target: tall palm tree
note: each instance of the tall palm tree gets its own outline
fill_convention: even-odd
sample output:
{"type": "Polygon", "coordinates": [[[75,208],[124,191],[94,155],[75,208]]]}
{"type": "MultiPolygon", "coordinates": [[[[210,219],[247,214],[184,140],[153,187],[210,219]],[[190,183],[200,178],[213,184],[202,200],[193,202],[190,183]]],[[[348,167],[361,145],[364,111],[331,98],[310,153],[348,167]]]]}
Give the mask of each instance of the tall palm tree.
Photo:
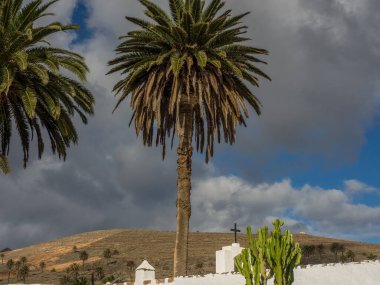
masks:
{"type": "Polygon", "coordinates": [[[248,28],[241,24],[241,19],[249,13],[233,16],[230,10],[222,11],[225,3],[220,0],[212,0],[207,4],[202,0],[169,0],[170,15],[149,0],[138,0],[146,8],[145,13],[151,21],[130,17],[125,18],[139,27],[121,38],[122,42],[116,49],[118,56],[108,63],[113,67],[109,73],[122,72],[122,79],[114,86],[114,92],[120,95],[115,109],[131,94],[132,119],[138,136],[142,132],[144,146],[162,145],[164,159],[167,145],[166,139],[171,137],[171,147],[176,134],[179,138],[177,153],[178,157],[177,166],[178,175],[177,186],[177,225],[174,258],[174,276],[186,274],[188,247],[189,221],[191,213],[190,199],[193,145],[194,139],[197,151],[206,153],[206,163],[213,154],[213,147],[216,140],[220,143],[221,139],[230,144],[235,142],[237,125],[246,125],[245,119],[249,114],[247,105],[251,106],[260,115],[260,103],[248,85],[258,86],[258,76],[271,79],[255,65],[264,62],[256,55],[267,55],[268,51],[243,44],[250,39],[243,36],[248,28]]]}
{"type": "Polygon", "coordinates": [[[25,285],[26,279],[27,276],[28,278],[30,271],[29,265],[25,264],[24,265],[23,264],[19,270],[19,275],[25,285]]]}
{"type": "Polygon", "coordinates": [[[22,266],[22,262],[19,260],[18,260],[14,263],[15,271],[16,269],[17,282],[20,278],[20,274],[19,274],[21,266],[22,266]]]}
{"type": "Polygon", "coordinates": [[[29,159],[30,144],[35,135],[37,141],[38,155],[40,159],[44,150],[44,136],[49,137],[53,153],[57,153],[59,157],[65,159],[67,148],[73,143],[77,143],[78,137],[72,119],[75,114],[79,115],[84,123],[87,123],[86,114],[92,114],[94,101],[92,94],[81,84],[85,79],[88,69],[80,55],[64,49],[54,47],[49,44],[47,37],[57,33],[78,29],[78,25],[64,25],[58,22],[52,22],[47,25],[38,25],[37,21],[51,15],[46,10],[58,0],[43,1],[39,0],[28,1],[20,0],[1,0],[0,5],[0,169],[4,172],[9,172],[9,166],[7,160],[10,148],[12,134],[14,125],[20,138],[23,153],[24,167],[29,159]],[[69,71],[73,76],[62,74],[62,69],[69,71]]]}
{"type": "Polygon", "coordinates": [[[9,259],[11,260],[8,260],[6,265],[8,270],[8,285],[10,282],[10,276],[13,268],[15,264],[13,260],[14,259],[9,259]]]}

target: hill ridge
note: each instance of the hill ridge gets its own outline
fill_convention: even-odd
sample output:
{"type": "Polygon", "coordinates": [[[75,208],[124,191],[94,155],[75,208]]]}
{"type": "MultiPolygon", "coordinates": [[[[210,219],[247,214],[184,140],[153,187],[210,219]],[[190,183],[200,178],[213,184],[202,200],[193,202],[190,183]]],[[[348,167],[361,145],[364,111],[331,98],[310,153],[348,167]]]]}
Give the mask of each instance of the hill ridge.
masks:
{"type": "MultiPolygon", "coordinates": [[[[85,232],[59,238],[17,249],[5,253],[4,264],[0,264],[0,279],[2,284],[6,281],[8,272],[5,265],[7,259],[19,260],[23,255],[27,258],[32,270],[28,282],[49,283],[58,283],[59,278],[66,274],[66,269],[74,262],[80,264],[81,274],[88,277],[92,269],[96,267],[102,267],[107,275],[119,275],[128,280],[133,280],[133,273],[127,261],[132,261],[136,267],[146,258],[156,269],[157,278],[171,275],[172,261],[175,238],[175,232],[146,229],[126,229],[118,228],[85,232]],[[103,258],[103,251],[108,248],[120,252],[107,261],[103,258]],[[89,254],[89,258],[85,263],[84,270],[82,270],[82,262],[79,258],[79,252],[84,250],[89,254]],[[38,268],[41,261],[45,262],[46,266],[45,272],[41,272],[38,268]],[[76,251],[72,250],[75,245],[76,251]]],[[[191,232],[189,239],[189,273],[194,274],[215,272],[215,251],[220,249],[224,246],[231,244],[234,240],[234,233],[198,232],[191,232]]],[[[320,256],[316,254],[304,258],[303,263],[325,263],[334,261],[334,255],[329,252],[329,247],[334,241],[343,244],[345,248],[354,251],[357,260],[367,259],[367,254],[380,255],[380,245],[367,243],[315,236],[307,234],[294,234],[294,238],[302,246],[323,244],[326,252],[320,256]]],[[[242,246],[247,246],[246,234],[239,234],[238,239],[242,246]]],[[[12,281],[16,281],[14,275],[12,281]]]]}

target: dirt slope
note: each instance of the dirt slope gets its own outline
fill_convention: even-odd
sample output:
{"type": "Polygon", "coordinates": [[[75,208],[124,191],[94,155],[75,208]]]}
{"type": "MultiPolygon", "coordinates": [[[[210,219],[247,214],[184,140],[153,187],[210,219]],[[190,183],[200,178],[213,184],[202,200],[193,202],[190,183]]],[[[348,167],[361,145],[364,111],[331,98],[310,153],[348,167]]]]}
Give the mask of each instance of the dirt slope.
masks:
{"type": "MultiPolygon", "coordinates": [[[[141,230],[115,229],[78,234],[60,239],[19,249],[4,253],[4,264],[0,264],[0,279],[2,284],[6,283],[7,277],[6,261],[10,259],[17,260],[24,256],[28,259],[31,270],[30,275],[27,280],[28,284],[34,282],[59,284],[59,278],[66,274],[66,270],[74,261],[80,265],[82,275],[89,277],[91,273],[92,268],[101,266],[107,275],[119,275],[126,279],[133,279],[133,270],[131,273],[127,268],[127,261],[133,261],[137,266],[146,258],[156,269],[157,278],[170,275],[172,268],[172,260],[175,236],[175,232],[168,232],[141,230]],[[84,271],[82,267],[82,263],[79,259],[79,253],[72,250],[75,245],[78,251],[86,250],[90,258],[86,261],[84,271]],[[103,257],[103,251],[108,248],[118,250],[120,254],[114,256],[107,262],[103,257]],[[43,274],[39,268],[39,265],[42,260],[47,264],[43,274]]],[[[189,250],[189,274],[215,272],[215,251],[233,242],[233,234],[225,233],[197,233],[190,233],[189,250]]],[[[334,256],[329,250],[330,243],[337,242],[343,244],[345,248],[354,251],[356,255],[355,260],[367,259],[366,255],[371,253],[380,257],[380,245],[338,240],[301,234],[296,234],[294,239],[302,245],[313,245],[324,244],[326,249],[321,258],[317,253],[303,259],[303,263],[321,263],[334,262],[334,256]]],[[[238,236],[241,246],[247,246],[246,236],[242,234],[238,236]]],[[[11,282],[16,283],[16,276],[12,273],[11,282]]]]}

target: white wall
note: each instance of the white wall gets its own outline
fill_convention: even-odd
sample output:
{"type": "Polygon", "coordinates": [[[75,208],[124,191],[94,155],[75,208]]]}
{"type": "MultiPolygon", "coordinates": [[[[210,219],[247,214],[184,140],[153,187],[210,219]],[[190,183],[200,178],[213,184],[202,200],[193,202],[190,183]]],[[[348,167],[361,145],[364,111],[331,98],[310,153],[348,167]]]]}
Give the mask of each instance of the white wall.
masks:
{"type": "MultiPolygon", "coordinates": [[[[298,267],[295,271],[295,281],[292,285],[376,285],[380,284],[380,264],[378,260],[377,262],[350,263],[342,264],[337,264],[309,266],[303,269],[298,267]]],[[[245,285],[245,279],[240,274],[210,274],[203,277],[187,277],[175,278],[174,283],[170,283],[170,285],[245,285]]],[[[273,279],[271,279],[268,285],[273,285],[273,279]]]]}
{"type": "Polygon", "coordinates": [[[233,243],[232,246],[225,246],[221,249],[223,250],[216,251],[216,273],[221,273],[234,272],[235,267],[234,264],[234,257],[235,257],[240,254],[243,249],[240,245],[239,243],[233,243]]]}

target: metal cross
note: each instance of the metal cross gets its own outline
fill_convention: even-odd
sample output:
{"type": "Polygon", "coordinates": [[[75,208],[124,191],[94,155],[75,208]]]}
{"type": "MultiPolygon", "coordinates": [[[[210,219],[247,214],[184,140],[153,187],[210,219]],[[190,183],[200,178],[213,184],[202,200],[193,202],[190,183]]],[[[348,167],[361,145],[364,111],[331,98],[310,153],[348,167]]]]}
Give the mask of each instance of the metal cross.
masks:
{"type": "Polygon", "coordinates": [[[237,233],[242,231],[238,230],[240,229],[237,229],[237,223],[234,223],[234,228],[229,230],[233,232],[234,232],[235,238],[235,243],[237,243],[237,233]]]}

